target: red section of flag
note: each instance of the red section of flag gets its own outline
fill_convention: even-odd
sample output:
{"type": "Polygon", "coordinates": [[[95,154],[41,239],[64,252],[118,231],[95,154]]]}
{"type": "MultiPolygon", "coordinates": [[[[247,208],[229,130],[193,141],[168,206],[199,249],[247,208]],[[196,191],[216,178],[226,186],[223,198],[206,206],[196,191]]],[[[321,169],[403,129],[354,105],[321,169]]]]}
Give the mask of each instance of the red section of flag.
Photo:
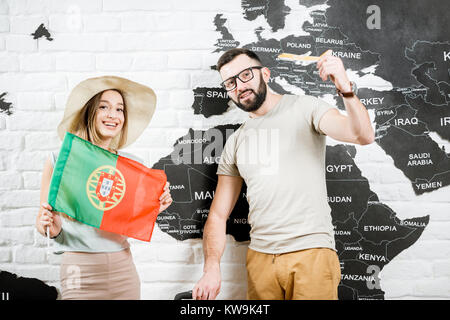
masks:
{"type": "Polygon", "coordinates": [[[117,160],[116,169],[122,173],[125,179],[126,189],[123,199],[114,207],[110,210],[105,211],[101,222],[100,229],[125,235],[137,239],[145,241],[150,241],[156,219],[159,213],[160,204],[159,198],[167,181],[167,178],[163,170],[150,169],[143,165],[133,160],[119,156],[117,160]]]}

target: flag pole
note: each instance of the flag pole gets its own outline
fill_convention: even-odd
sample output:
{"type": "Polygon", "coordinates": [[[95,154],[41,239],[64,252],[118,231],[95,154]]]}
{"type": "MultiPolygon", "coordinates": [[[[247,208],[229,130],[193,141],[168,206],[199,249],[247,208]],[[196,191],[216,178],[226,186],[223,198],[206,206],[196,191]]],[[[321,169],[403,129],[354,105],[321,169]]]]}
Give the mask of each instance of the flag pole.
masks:
{"type": "Polygon", "coordinates": [[[50,241],[49,230],[49,226],[46,227],[47,244],[47,257],[49,260],[50,254],[50,241]]]}

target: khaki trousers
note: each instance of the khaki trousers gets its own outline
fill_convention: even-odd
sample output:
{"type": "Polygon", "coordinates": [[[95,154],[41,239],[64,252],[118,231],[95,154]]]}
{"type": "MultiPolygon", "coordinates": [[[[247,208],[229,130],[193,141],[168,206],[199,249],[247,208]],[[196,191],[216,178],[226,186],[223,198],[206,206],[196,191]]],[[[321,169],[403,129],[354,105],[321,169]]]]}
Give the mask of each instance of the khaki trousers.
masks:
{"type": "Polygon", "coordinates": [[[326,248],[314,248],[281,254],[267,254],[248,249],[247,254],[247,270],[248,282],[247,299],[252,300],[338,300],[338,287],[341,276],[340,265],[338,257],[334,250],[326,248]]]}
{"type": "Polygon", "coordinates": [[[140,280],[135,267],[130,250],[126,249],[118,252],[104,253],[67,252],[63,253],[60,271],[62,298],[64,300],[140,300],[140,280]]]}

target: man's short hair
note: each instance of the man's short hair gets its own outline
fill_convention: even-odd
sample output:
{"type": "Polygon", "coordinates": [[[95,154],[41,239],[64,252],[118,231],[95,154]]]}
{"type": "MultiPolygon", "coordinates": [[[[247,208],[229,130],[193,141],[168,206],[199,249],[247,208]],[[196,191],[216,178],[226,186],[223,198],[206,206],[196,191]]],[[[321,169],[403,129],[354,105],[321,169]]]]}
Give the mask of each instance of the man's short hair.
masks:
{"type": "Polygon", "coordinates": [[[226,64],[230,62],[239,55],[244,54],[253,59],[259,62],[260,66],[262,63],[260,59],[257,55],[257,54],[252,51],[248,49],[242,48],[234,48],[225,52],[219,59],[216,66],[217,71],[221,71],[219,70],[226,64]]]}

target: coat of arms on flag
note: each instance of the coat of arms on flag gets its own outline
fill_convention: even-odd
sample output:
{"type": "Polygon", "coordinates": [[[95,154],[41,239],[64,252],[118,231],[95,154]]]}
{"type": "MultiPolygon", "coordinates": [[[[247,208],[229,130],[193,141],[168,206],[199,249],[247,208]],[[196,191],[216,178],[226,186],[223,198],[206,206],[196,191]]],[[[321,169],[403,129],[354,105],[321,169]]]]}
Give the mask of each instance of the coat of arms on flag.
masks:
{"type": "Polygon", "coordinates": [[[121,172],[112,166],[101,166],[93,171],[89,177],[86,184],[86,189],[87,195],[93,206],[100,210],[107,209],[111,209],[117,205],[122,199],[126,190],[126,182],[121,172]]]}

